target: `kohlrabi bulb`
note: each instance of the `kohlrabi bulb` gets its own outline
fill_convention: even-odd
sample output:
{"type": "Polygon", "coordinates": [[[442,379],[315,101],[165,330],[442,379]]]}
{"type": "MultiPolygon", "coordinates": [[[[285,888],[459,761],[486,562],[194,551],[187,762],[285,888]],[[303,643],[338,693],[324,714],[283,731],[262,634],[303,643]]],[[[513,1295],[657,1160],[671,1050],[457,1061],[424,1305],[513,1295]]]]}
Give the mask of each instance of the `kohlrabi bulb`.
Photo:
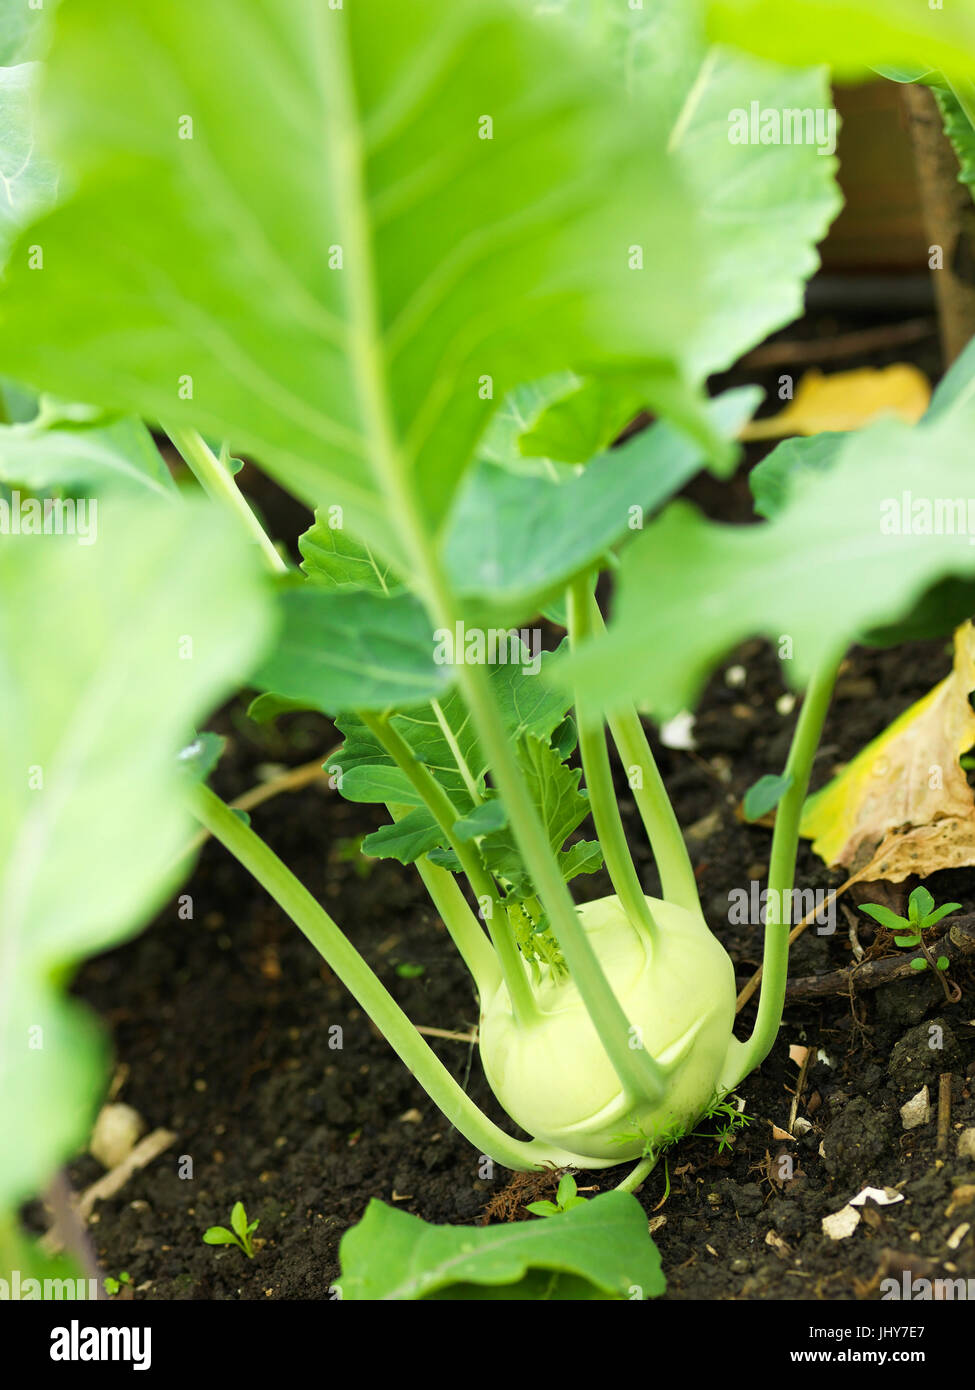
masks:
{"type": "Polygon", "coordinates": [[[665,1096],[656,1103],[626,1097],[573,982],[564,975],[557,979],[547,965],[535,993],[541,1017],[523,1026],[515,1022],[506,985],[482,1003],[480,1050],[487,1081],[507,1113],[532,1136],[603,1163],[639,1157],[647,1140],[656,1141],[689,1129],[714,1100],[738,1045],[732,1035],[736,997],[733,962],[699,915],[664,901],[646,898],[658,930],[654,942],[627,918],[617,896],[587,903],[578,909],[583,928],[634,1031],[632,1046],[644,1046],[668,1073],[665,1096]]]}

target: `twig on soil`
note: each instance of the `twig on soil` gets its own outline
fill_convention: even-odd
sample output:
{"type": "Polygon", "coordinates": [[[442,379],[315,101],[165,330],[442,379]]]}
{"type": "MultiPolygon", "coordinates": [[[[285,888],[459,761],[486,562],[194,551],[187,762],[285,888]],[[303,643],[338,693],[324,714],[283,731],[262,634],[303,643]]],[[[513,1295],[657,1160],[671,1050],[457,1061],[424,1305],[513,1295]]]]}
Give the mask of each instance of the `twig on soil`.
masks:
{"type": "MultiPolygon", "coordinates": [[[[125,1185],[133,1174],[150,1163],[178,1139],[176,1133],[162,1128],[157,1128],[139,1142],[122,1162],[88,1187],[72,1205],[80,1222],[87,1223],[96,1202],[113,1196],[125,1185]]],[[[42,1239],[41,1244],[46,1253],[54,1254],[64,1248],[64,1242],[60,1234],[61,1221],[56,1221],[42,1239]]]]}
{"type": "MultiPolygon", "coordinates": [[[[270,780],[256,785],[229,804],[233,810],[249,811],[283,792],[293,792],[329,776],[328,765],[342,745],[337,745],[326,753],[307,763],[289,770],[270,780]]],[[[211,838],[208,830],[200,830],[178,855],[180,860],[195,852],[211,838]]]]}
{"type": "MultiPolygon", "coordinates": [[[[858,876],[854,875],[830,893],[822,904],[810,911],[790,933],[789,941],[790,947],[824,908],[828,907],[845,891],[857,881],[858,876]]],[[[737,996],[736,1013],[739,1013],[755,992],[762,978],[763,967],[759,966],[737,996]]]]}
{"type": "Polygon", "coordinates": [[[84,1219],[79,1215],[76,1198],[66,1174],[63,1170],[57,1174],[46,1194],[46,1204],[52,1213],[53,1221],[46,1239],[52,1242],[51,1253],[67,1247],[75,1257],[87,1278],[95,1281],[97,1290],[96,1298],[102,1299],[106,1297],[102,1287],[101,1272],[93,1246],[87,1232],[84,1219]]]}
{"type": "MultiPolygon", "coordinates": [[[[791,981],[787,986],[786,1000],[827,996],[838,993],[852,995],[854,985],[860,989],[871,989],[902,979],[915,976],[911,956],[898,954],[865,961],[852,967],[822,975],[806,977],[791,981]]],[[[943,954],[955,959],[975,954],[975,914],[968,914],[955,920],[948,931],[931,945],[932,954],[943,954]]]]}
{"type": "Polygon", "coordinates": [[[947,1149],[951,1116],[951,1099],[952,1077],[951,1073],[940,1074],[939,1082],[936,1152],[943,1153],[947,1149]]]}
{"type": "Polygon", "coordinates": [[[813,363],[853,356],[919,341],[937,334],[937,320],[933,318],[916,318],[891,325],[839,334],[827,339],[773,342],[756,349],[745,357],[740,365],[749,368],[794,364],[813,363]]]}
{"type": "Polygon", "coordinates": [[[416,1031],[424,1035],[452,1041],[456,1041],[469,1045],[478,1043],[478,1033],[476,1028],[465,1034],[459,1033],[430,1026],[418,1026],[416,1031]]]}

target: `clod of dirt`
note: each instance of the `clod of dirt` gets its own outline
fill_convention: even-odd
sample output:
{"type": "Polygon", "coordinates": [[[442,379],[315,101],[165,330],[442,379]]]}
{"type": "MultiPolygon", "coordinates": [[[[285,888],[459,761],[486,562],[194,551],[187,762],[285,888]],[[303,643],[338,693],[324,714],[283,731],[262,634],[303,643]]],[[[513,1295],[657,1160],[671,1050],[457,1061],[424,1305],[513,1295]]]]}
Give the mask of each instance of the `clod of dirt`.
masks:
{"type": "Polygon", "coordinates": [[[953,1071],[962,1065],[962,1053],[948,1020],[942,1016],[908,1030],[891,1051],[888,1063],[888,1074],[893,1085],[902,1091],[909,1090],[913,1094],[926,1085],[933,1085],[941,1073],[953,1071]]]}
{"type": "Polygon", "coordinates": [[[751,1216],[755,1215],[762,1209],[763,1201],[761,1190],[756,1183],[740,1184],[729,1178],[723,1178],[715,1184],[714,1189],[722,1199],[732,1205],[738,1215],[751,1216]]]}
{"type": "Polygon", "coordinates": [[[929,971],[922,975],[904,980],[895,981],[876,992],[876,1016],[879,1024],[903,1027],[919,1023],[928,1011],[945,998],[943,992],[929,971]]]}
{"type": "Polygon", "coordinates": [[[822,1143],[824,1163],[829,1174],[840,1183],[859,1183],[884,1177],[881,1167],[889,1160],[892,1131],[890,1112],[877,1108],[866,1098],[859,1097],[851,1100],[827,1128],[822,1143]]]}

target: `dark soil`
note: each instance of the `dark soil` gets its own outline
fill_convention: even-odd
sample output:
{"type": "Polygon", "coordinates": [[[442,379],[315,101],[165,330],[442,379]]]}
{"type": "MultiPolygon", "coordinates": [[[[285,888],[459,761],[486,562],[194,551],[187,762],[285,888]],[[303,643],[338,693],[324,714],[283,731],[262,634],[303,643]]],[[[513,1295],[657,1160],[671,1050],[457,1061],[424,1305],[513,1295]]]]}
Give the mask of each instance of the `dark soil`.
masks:
{"type": "MultiPolygon", "coordinates": [[[[482,1160],[450,1127],[285,915],[218,846],[210,843],[188,885],[193,918],[172,901],[141,938],[86,965],[76,986],[111,1029],[118,1062],[117,1097],[179,1137],[173,1147],[98,1207],[90,1229],[105,1273],[129,1272],[136,1298],[159,1299],[324,1299],[337,1272],[339,1239],[375,1196],[434,1222],[474,1223],[485,1214],[547,1194],[556,1180],[479,1171],[482,1160]],[[226,1221],[237,1198],[260,1223],[256,1259],[201,1243],[204,1228],[226,1221]]],[[[957,1157],[957,1133],[975,1124],[975,974],[953,973],[964,997],[951,1007],[929,974],[852,998],[841,996],[790,1005],[771,1057],[739,1089],[750,1122],[722,1153],[717,1138],[686,1139],[639,1193],[653,1225],[673,1299],[874,1299],[885,1275],[975,1277],[975,1240],[970,1229],[950,1248],[951,1233],[975,1218],[975,1159],[957,1157]],[[927,1082],[936,1106],[939,1075],[951,1072],[951,1131],[945,1152],[935,1153],[935,1121],[905,1132],[899,1107],[927,1082]],[[904,1200],[881,1208],[868,1203],[854,1235],[833,1242],[820,1225],[865,1186],[897,1188],[904,1200]],[[798,1143],[782,1140],[799,1075],[789,1046],[814,1048],[797,1112],[810,1126],[798,1143]]],[[[377,825],[375,814],[318,785],[276,799],[254,813],[254,825],[336,917],[416,1023],[465,1035],[477,1021],[470,984],[414,873],[389,862],[363,861],[355,839],[377,825]]],[[[739,798],[760,774],[781,769],[794,722],[773,652],[756,642],[736,652],[715,675],[697,712],[695,753],[656,750],[695,862],[706,916],[746,980],[761,957],[761,928],[729,924],[729,891],[766,878],[770,833],[737,819],[739,798]],[[743,684],[725,679],[730,666],[744,666],[743,684]]],[[[949,646],[940,641],[885,651],[855,651],[840,681],[814,772],[817,786],[950,668],[949,646]]],[[[213,722],[231,741],[213,781],[227,799],[242,793],[274,765],[297,765],[330,749],[336,741],[327,720],[295,715],[263,731],[248,721],[240,704],[213,722]]],[[[808,931],[794,946],[791,973],[800,977],[844,967],[852,958],[846,918],[840,911],[834,936],[808,931]]],[[[503,1123],[469,1042],[431,1039],[433,1048],[491,1116],[503,1123]]],[[[700,504],[736,521],[748,517],[744,476],[719,491],[705,478],[690,491],[700,504]]],[[[975,911],[975,873],[960,871],[932,876],[931,893],[975,911]]],[[[632,803],[623,789],[621,800],[647,892],[659,887],[632,803]]],[[[828,889],[839,882],[803,844],[796,882],[828,889]]],[[[260,495],[279,533],[296,534],[302,522],[268,491],[260,495]]],[[[101,1174],[99,1164],[85,1157],[70,1169],[79,1190],[101,1174]]],[[[624,1176],[624,1168],[579,1178],[586,1189],[609,1187],[624,1176]]],[[[809,537],[809,564],[828,563],[828,542],[809,537]]],[[[607,879],[584,880],[588,897],[611,891],[607,879]]],[[[739,1033],[751,1026],[753,1004],[739,1020],[739,1033]]],[[[870,943],[870,923],[861,915],[861,941],[870,943]]]]}

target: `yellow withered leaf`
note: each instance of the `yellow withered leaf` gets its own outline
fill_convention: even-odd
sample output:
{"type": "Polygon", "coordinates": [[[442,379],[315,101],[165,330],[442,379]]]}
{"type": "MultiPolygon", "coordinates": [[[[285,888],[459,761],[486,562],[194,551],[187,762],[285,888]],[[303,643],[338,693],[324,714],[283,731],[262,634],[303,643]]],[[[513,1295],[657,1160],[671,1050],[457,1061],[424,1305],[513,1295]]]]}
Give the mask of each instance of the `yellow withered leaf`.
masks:
{"type": "Polygon", "coordinates": [[[975,687],[975,628],[968,621],[955,631],[953,671],[857,755],[839,775],[806,802],[800,833],[814,840],[813,848],[828,865],[852,868],[860,878],[899,881],[914,873],[922,876],[941,868],[975,864],[975,799],[959,760],[975,743],[975,715],[967,697],[975,687]]]}
{"type": "Polygon", "coordinates": [[[926,376],[911,364],[896,364],[882,369],[866,368],[826,375],[815,369],[806,372],[800,380],[793,399],[776,416],[749,422],[739,436],[746,441],[854,430],[885,416],[893,416],[913,425],[923,416],[930,402],[931,388],[926,376]]]}

